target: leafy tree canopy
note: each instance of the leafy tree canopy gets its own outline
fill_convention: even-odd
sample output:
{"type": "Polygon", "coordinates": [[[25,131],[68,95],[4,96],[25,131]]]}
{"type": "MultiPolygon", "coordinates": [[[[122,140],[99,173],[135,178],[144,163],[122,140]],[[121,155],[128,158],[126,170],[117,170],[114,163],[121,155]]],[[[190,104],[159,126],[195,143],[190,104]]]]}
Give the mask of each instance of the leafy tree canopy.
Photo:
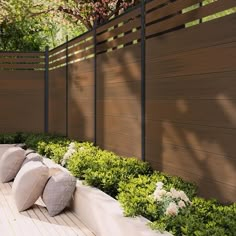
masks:
{"type": "Polygon", "coordinates": [[[68,0],[53,0],[49,1],[45,0],[0,0],[0,50],[43,50],[47,44],[50,48],[52,48],[64,42],[67,34],[70,39],[90,29],[92,29],[95,24],[98,25],[121,13],[130,7],[138,3],[139,0],[68,0]]]}

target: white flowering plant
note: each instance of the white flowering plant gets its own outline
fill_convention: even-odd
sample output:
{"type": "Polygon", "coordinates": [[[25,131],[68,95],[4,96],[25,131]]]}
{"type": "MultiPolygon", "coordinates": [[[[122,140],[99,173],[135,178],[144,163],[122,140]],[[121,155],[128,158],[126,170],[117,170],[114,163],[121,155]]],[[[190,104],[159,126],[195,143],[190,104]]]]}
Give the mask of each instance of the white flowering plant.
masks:
{"type": "Polygon", "coordinates": [[[68,161],[72,156],[74,153],[79,151],[84,150],[84,147],[79,147],[77,150],[76,144],[75,142],[71,142],[68,147],[67,151],[64,155],[61,161],[61,165],[63,166],[67,166],[66,165],[68,161]]]}
{"type": "Polygon", "coordinates": [[[158,206],[160,214],[163,215],[170,216],[174,216],[178,215],[179,211],[184,208],[191,205],[191,202],[185,192],[181,190],[177,190],[174,188],[172,188],[168,191],[163,188],[164,185],[163,182],[157,182],[155,191],[154,192],[152,196],[155,200],[158,206]]]}

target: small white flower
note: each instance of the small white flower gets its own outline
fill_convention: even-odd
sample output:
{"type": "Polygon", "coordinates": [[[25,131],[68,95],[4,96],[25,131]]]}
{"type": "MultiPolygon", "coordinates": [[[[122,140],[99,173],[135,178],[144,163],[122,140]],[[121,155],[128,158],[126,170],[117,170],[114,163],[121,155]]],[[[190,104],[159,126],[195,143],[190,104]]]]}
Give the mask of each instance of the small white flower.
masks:
{"type": "Polygon", "coordinates": [[[74,149],[75,147],[75,143],[73,142],[72,141],[69,145],[69,149],[74,149]]]}
{"type": "Polygon", "coordinates": [[[178,203],[178,207],[180,208],[184,208],[186,206],[184,201],[180,200],[178,203]]]}
{"type": "Polygon", "coordinates": [[[167,192],[166,195],[166,196],[171,197],[172,197],[172,196],[171,192],[167,192]]]}
{"type": "Polygon", "coordinates": [[[180,198],[180,194],[179,193],[176,189],[172,188],[170,190],[172,197],[178,199],[176,198],[180,198]]]}
{"type": "Polygon", "coordinates": [[[178,207],[175,203],[171,202],[167,208],[165,214],[168,215],[174,216],[178,214],[178,207]]]}
{"type": "Polygon", "coordinates": [[[166,190],[162,189],[159,191],[159,194],[161,197],[166,195],[167,191],[166,193],[166,190]]]}
{"type": "Polygon", "coordinates": [[[162,182],[157,182],[156,184],[158,190],[159,188],[159,190],[163,188],[163,183],[162,182]]]}
{"type": "Polygon", "coordinates": [[[86,149],[84,147],[80,147],[79,150],[80,151],[82,151],[86,149]]]}
{"type": "Polygon", "coordinates": [[[179,192],[179,196],[183,201],[187,202],[191,202],[190,201],[186,194],[182,191],[179,192]]]}

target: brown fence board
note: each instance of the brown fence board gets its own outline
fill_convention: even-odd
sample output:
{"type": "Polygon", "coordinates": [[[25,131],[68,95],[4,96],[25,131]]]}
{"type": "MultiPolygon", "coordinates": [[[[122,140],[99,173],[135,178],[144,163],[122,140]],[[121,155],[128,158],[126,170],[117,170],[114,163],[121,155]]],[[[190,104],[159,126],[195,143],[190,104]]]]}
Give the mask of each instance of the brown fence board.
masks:
{"type": "Polygon", "coordinates": [[[168,5],[161,7],[163,8],[158,8],[150,13],[146,15],[146,22],[147,24],[154,21],[161,19],[165,17],[177,14],[184,9],[195,4],[200,3],[204,0],[179,0],[172,3],[166,4],[168,5]]]}
{"type": "Polygon", "coordinates": [[[123,34],[131,30],[131,31],[135,28],[141,27],[140,26],[141,22],[141,19],[139,18],[137,19],[132,20],[127,23],[122,23],[124,24],[120,26],[108,31],[103,33],[104,34],[97,35],[96,39],[98,43],[102,41],[104,41],[112,37],[115,37],[121,34],[123,34]]]}
{"type": "Polygon", "coordinates": [[[191,124],[181,123],[169,121],[148,120],[146,124],[147,143],[149,143],[149,148],[154,149],[158,146],[162,147],[162,144],[167,144],[181,147],[191,151],[191,148],[195,153],[195,150],[201,151],[207,155],[218,155],[219,158],[229,158],[236,161],[235,147],[232,145],[235,139],[236,133],[236,129],[228,129],[209,126],[205,125],[191,124]],[[152,144],[156,143],[156,145],[152,144]],[[150,146],[153,145],[153,147],[150,146]]]}
{"type": "Polygon", "coordinates": [[[44,72],[36,71],[1,71],[0,76],[0,133],[9,132],[44,132],[44,119],[43,121],[44,113],[44,72]]]}
{"type": "Polygon", "coordinates": [[[61,134],[65,135],[66,133],[66,86],[65,73],[66,75],[65,67],[64,67],[50,71],[49,84],[49,132],[52,133],[57,134],[61,134]]]}
{"type": "Polygon", "coordinates": [[[68,46],[70,47],[76,44],[81,42],[82,41],[87,40],[85,41],[91,44],[93,44],[93,32],[88,32],[86,33],[85,33],[82,35],[68,42],[68,46]]]}
{"type": "Polygon", "coordinates": [[[88,141],[94,141],[94,80],[94,74],[93,63],[94,63],[93,59],[88,59],[83,61],[69,65],[69,84],[68,117],[69,122],[68,125],[68,132],[70,137],[88,141]]]}
{"type": "Polygon", "coordinates": [[[165,7],[165,5],[170,3],[170,0],[153,0],[148,2],[147,2],[146,6],[146,10],[149,11],[150,11],[156,8],[161,7],[164,5],[165,7]]]}
{"type": "Polygon", "coordinates": [[[98,27],[96,32],[99,33],[100,33],[107,30],[108,29],[119,24],[119,23],[127,21],[131,19],[133,19],[141,14],[139,8],[136,9],[132,10],[132,11],[128,13],[130,14],[125,14],[122,16],[112,20],[109,22],[103,25],[98,27]]]}
{"type": "Polygon", "coordinates": [[[111,41],[105,42],[97,45],[97,51],[98,53],[108,49],[129,43],[135,40],[139,40],[141,38],[141,34],[140,30],[137,30],[137,31],[129,33],[122,37],[117,38],[111,41]]]}
{"type": "Polygon", "coordinates": [[[171,173],[173,175],[180,176],[186,180],[189,181],[195,182],[199,187],[198,194],[203,197],[208,198],[215,198],[216,196],[224,202],[234,202],[235,200],[236,189],[235,186],[231,186],[226,183],[219,182],[211,179],[208,179],[208,172],[202,173],[198,175],[193,175],[192,173],[192,169],[182,169],[184,168],[179,169],[174,165],[176,164],[164,164],[160,161],[155,162],[155,161],[148,159],[147,159],[155,169],[157,169],[167,173],[171,173]]]}
{"type": "Polygon", "coordinates": [[[149,26],[147,26],[146,31],[146,36],[148,36],[166,31],[182,25],[195,20],[223,11],[231,8],[236,6],[236,4],[234,0],[219,0],[217,1],[212,3],[183,14],[179,14],[164,21],[153,24],[149,26]]]}
{"type": "Polygon", "coordinates": [[[152,38],[146,40],[146,52],[148,56],[149,60],[153,58],[161,59],[164,56],[186,51],[191,51],[194,49],[204,48],[212,46],[221,45],[228,43],[235,42],[236,40],[236,13],[228,16],[204,23],[197,26],[184,29],[170,33],[160,36],[152,38]],[[224,26],[227,25],[227,27],[224,26]]]}
{"type": "Polygon", "coordinates": [[[31,70],[36,69],[43,69],[45,68],[44,64],[0,64],[0,68],[7,69],[33,69],[31,70]]]}
{"type": "Polygon", "coordinates": [[[42,52],[5,52],[0,51],[1,58],[2,57],[28,57],[32,58],[37,57],[44,57],[44,53],[42,52]]]}
{"type": "Polygon", "coordinates": [[[68,54],[73,53],[74,53],[81,50],[85,50],[85,48],[92,46],[93,46],[93,40],[95,39],[91,38],[90,40],[86,41],[83,42],[77,45],[77,44],[70,46],[69,46],[68,50],[68,54]]]}

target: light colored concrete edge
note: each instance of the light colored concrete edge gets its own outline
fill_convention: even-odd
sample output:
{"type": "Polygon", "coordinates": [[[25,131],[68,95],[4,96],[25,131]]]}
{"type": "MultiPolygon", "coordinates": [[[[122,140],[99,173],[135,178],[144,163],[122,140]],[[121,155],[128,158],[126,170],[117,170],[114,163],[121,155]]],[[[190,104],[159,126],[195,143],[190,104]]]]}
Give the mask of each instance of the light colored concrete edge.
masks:
{"type": "MultiPolygon", "coordinates": [[[[151,230],[148,225],[149,221],[143,217],[129,218],[131,217],[125,217],[121,208],[119,202],[114,199],[100,190],[96,188],[84,185],[81,180],[77,180],[77,184],[76,188],[71,205],[72,209],[78,217],[90,230],[94,232],[96,236],[171,236],[171,234],[166,232],[163,234],[159,232],[151,230]]],[[[49,159],[45,158],[44,161],[45,164],[50,167],[57,167],[65,171],[69,171],[68,170],[55,163],[49,159]]]]}

